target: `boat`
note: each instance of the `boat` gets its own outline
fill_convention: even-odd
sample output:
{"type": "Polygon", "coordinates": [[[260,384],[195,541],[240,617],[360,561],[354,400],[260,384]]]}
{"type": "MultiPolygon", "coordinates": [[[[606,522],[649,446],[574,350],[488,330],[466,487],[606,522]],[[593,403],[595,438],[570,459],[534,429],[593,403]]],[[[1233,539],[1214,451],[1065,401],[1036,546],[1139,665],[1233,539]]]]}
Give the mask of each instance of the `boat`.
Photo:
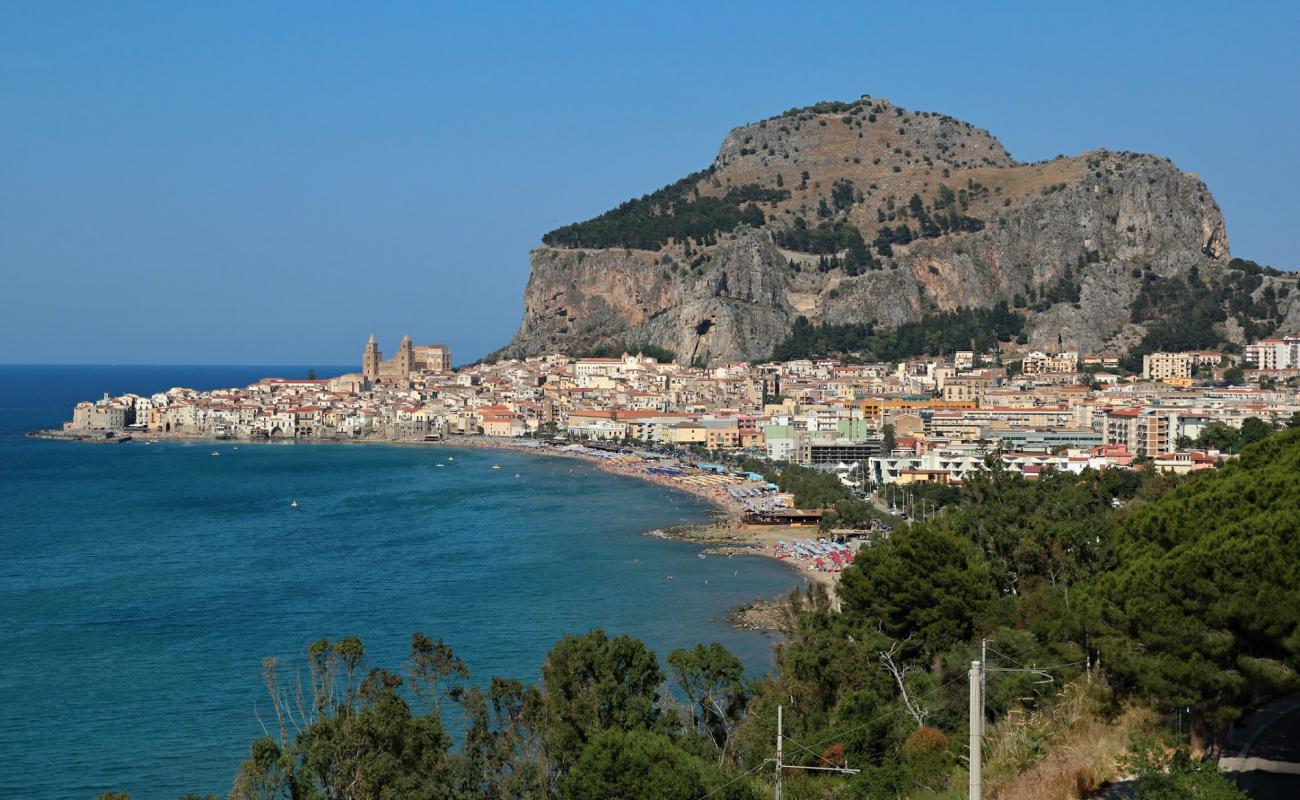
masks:
{"type": "Polygon", "coordinates": [[[498,470],[502,467],[498,464],[494,464],[492,467],[493,470],[498,470]]]}
{"type": "Polygon", "coordinates": [[[453,457],[448,457],[448,461],[453,461],[456,459],[453,457]]]}
{"type": "Polygon", "coordinates": [[[210,454],[213,456],[220,456],[220,452],[218,451],[214,451],[210,454]]]}
{"type": "Polygon", "coordinates": [[[437,463],[439,464],[436,464],[436,467],[440,468],[445,467],[445,465],[441,463],[437,463]]]}
{"type": "Polygon", "coordinates": [[[291,508],[295,508],[295,510],[298,506],[296,499],[292,500],[291,501],[291,508]]]}

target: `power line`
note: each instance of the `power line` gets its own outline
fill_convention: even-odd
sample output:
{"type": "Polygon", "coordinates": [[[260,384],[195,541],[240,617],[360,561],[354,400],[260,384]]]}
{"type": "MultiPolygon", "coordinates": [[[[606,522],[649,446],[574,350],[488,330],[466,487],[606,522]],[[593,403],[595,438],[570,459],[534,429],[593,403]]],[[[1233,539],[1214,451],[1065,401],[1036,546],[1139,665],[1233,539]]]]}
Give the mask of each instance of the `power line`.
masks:
{"type": "MultiPolygon", "coordinates": [[[[904,709],[896,708],[879,715],[858,726],[832,735],[811,745],[815,749],[838,738],[844,737],[861,730],[891,715],[899,713],[904,709]]],[[[944,684],[918,697],[917,701],[926,699],[941,691],[956,682],[967,677],[963,674],[955,677],[944,684]]]]}
{"type": "MultiPolygon", "coordinates": [[[[812,744],[805,745],[789,737],[781,736],[781,740],[789,743],[831,766],[838,771],[844,768],[827,759],[814,749],[862,730],[890,716],[900,713],[903,709],[895,708],[877,715],[852,728],[837,732],[812,744]]],[[[774,759],[766,759],[757,765],[736,776],[721,786],[698,799],[706,800],[741,779],[751,775],[768,764],[772,763],[774,759]]],[[[1023,667],[1019,669],[1001,668],[992,668],[988,671],[1007,672],[1034,672],[1054,670],[1084,664],[1084,660],[1064,664],[1034,668],[1023,667]]],[[[915,698],[919,701],[932,697],[955,683],[968,677],[966,674],[959,674],[943,684],[915,698]]],[[[989,647],[989,650],[1013,663],[1021,663],[989,647]]],[[[782,764],[783,767],[809,769],[827,769],[822,767],[802,767],[782,764]]],[[[871,755],[880,755],[889,751],[883,750],[871,755]]],[[[980,735],[984,734],[981,725],[980,735]]]]}
{"type": "Polygon", "coordinates": [[[738,775],[722,785],[699,798],[699,800],[705,800],[736,782],[748,776],[770,763],[773,759],[766,759],[745,772],[738,775]]]}

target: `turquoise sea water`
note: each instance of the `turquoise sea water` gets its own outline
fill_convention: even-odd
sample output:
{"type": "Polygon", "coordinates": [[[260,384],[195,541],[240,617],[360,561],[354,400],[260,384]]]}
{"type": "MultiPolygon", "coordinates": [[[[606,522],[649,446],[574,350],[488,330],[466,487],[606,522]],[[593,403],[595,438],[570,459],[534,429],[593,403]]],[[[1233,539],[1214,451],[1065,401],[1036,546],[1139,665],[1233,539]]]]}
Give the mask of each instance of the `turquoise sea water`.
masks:
{"type": "Polygon", "coordinates": [[[770,668],[772,641],[762,634],[732,630],[722,618],[734,605],[789,590],[799,579],[781,564],[761,558],[697,558],[698,546],[645,538],[644,530],[707,517],[711,509],[699,499],[607,474],[576,460],[495,451],[382,445],[209,444],[95,445],[26,439],[21,432],[61,422],[75,400],[128,390],[155,391],[179,384],[205,388],[246,383],[274,371],[264,367],[0,367],[0,798],[90,798],[107,789],[126,790],[137,800],[227,791],[248,742],[261,735],[270,712],[258,682],[261,657],[298,658],[310,640],[354,634],[366,641],[373,663],[397,668],[415,629],[449,641],[479,681],[497,675],[533,680],[556,639],[594,627],[640,637],[660,654],[701,641],[721,641],[758,673],[770,668]]]}

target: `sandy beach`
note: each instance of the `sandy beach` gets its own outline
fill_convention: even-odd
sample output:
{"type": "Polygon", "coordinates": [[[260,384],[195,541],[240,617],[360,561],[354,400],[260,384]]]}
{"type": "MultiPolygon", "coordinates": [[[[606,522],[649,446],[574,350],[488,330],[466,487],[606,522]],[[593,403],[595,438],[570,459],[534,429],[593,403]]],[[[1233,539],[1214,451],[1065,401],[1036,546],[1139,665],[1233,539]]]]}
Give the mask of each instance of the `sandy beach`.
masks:
{"type": "Polygon", "coordinates": [[[653,483],[669,490],[689,493],[706,500],[719,509],[719,518],[712,522],[678,526],[668,529],[648,531],[646,535],[698,543],[706,546],[704,554],[725,557],[744,556],[761,556],[780,560],[811,582],[819,583],[831,590],[838,582],[838,573],[817,570],[811,560],[781,557],[778,552],[778,542],[796,539],[815,538],[819,535],[817,528],[776,525],[744,525],[741,521],[744,508],[718,484],[701,483],[648,473],[644,469],[650,463],[642,459],[626,460],[596,456],[580,451],[545,445],[526,444],[513,440],[478,437],[459,437],[434,444],[450,446],[495,448],[545,455],[576,458],[591,463],[603,471],[653,483]]]}

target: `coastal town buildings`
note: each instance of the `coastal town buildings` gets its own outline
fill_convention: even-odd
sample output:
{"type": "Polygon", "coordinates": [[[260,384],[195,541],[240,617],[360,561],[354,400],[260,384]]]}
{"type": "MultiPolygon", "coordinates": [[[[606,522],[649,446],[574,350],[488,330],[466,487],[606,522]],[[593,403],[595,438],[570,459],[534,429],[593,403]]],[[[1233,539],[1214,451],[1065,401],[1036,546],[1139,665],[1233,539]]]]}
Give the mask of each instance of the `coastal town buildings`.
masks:
{"type": "Polygon", "coordinates": [[[76,404],[62,434],[79,437],[126,435],[227,439],[435,441],[460,436],[544,439],[630,447],[645,446],[706,454],[732,452],[834,472],[847,481],[869,484],[958,483],[995,463],[1032,478],[1046,470],[1080,471],[1148,463],[1176,473],[1215,466],[1223,455],[1191,444],[1216,422],[1237,429],[1251,416],[1279,426],[1300,411],[1300,370],[1289,367],[1300,338],[1290,336],[1259,342],[1247,355],[1248,371],[1242,385],[1227,386],[1213,380],[1221,353],[1149,353],[1142,377],[1100,372],[1112,357],[1033,352],[1020,355],[1019,370],[1007,370],[1008,353],[970,353],[959,359],[914,359],[896,364],[850,363],[828,358],[756,365],[742,362],[702,368],[628,354],[617,358],[573,358],[561,355],[487,362],[452,370],[450,350],[441,345],[417,346],[406,336],[393,356],[385,360],[373,336],[365,345],[360,372],[322,379],[268,378],[249,386],[207,391],[178,388],[150,395],[124,395],[76,404]]]}

